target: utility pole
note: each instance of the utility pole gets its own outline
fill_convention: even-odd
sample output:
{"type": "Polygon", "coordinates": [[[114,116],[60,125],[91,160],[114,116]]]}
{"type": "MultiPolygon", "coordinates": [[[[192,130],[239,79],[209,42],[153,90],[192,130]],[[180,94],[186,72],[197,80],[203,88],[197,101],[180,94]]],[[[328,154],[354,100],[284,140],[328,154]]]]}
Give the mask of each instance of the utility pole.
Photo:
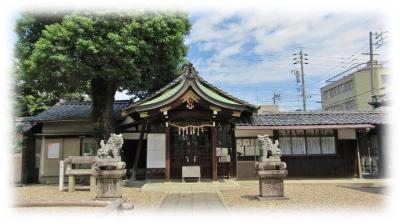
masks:
{"type": "Polygon", "coordinates": [[[374,81],[373,71],[374,67],[374,63],[373,58],[374,60],[373,46],[373,42],[372,38],[373,34],[372,32],[369,32],[370,52],[369,50],[370,62],[370,70],[371,88],[371,96],[372,102],[375,102],[376,100],[375,94],[374,81]]]}
{"type": "Polygon", "coordinates": [[[277,101],[279,101],[280,95],[281,94],[277,94],[274,92],[272,99],[273,100],[273,104],[276,105],[277,105],[277,101]]]}
{"type": "Polygon", "coordinates": [[[300,57],[292,59],[295,60],[294,64],[298,64],[298,62],[301,66],[301,77],[302,89],[303,107],[303,111],[306,112],[307,110],[306,93],[305,86],[304,69],[304,64],[308,64],[309,63],[303,61],[309,60],[303,56],[308,56],[308,55],[303,53],[302,48],[299,53],[300,54],[294,54],[292,55],[297,55],[300,57]]]}
{"type": "Polygon", "coordinates": [[[303,53],[301,49],[300,51],[301,73],[302,89],[303,105],[303,111],[305,112],[307,111],[306,100],[305,84],[304,75],[304,70],[303,53]]]}
{"type": "Polygon", "coordinates": [[[375,45],[379,46],[377,48],[381,47],[383,44],[383,40],[385,39],[382,35],[388,31],[383,32],[381,31],[380,33],[374,32],[376,33],[370,32],[369,33],[369,53],[363,53],[363,55],[369,55],[370,76],[371,90],[371,102],[368,104],[372,105],[373,110],[374,109],[378,107],[380,103],[375,91],[374,69],[374,55],[379,55],[374,53],[374,45],[375,45]],[[375,44],[373,41],[373,36],[375,36],[375,39],[381,38],[375,44]]]}

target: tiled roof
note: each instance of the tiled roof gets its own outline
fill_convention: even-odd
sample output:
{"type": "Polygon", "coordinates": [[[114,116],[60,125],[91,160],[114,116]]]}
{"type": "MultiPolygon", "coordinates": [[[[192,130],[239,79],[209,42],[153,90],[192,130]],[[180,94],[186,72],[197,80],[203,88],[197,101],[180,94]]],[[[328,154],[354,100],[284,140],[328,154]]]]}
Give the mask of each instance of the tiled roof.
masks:
{"type": "MultiPolygon", "coordinates": [[[[70,120],[89,120],[91,112],[91,101],[69,101],[61,103],[55,105],[35,116],[30,119],[30,120],[38,122],[43,121],[70,120]]],[[[129,105],[129,100],[122,100],[120,101],[115,101],[113,109],[113,116],[116,120],[121,118],[121,110],[129,105]]]]}
{"type": "Polygon", "coordinates": [[[281,112],[277,113],[269,113],[254,115],[248,118],[244,118],[238,119],[235,123],[236,126],[263,126],[298,125],[313,125],[348,124],[381,124],[385,123],[385,114],[381,112],[281,112]]]}
{"type": "Polygon", "coordinates": [[[30,117],[17,117],[15,121],[16,129],[15,129],[17,133],[23,133],[29,131],[33,126],[33,125],[30,121],[30,117]]]}

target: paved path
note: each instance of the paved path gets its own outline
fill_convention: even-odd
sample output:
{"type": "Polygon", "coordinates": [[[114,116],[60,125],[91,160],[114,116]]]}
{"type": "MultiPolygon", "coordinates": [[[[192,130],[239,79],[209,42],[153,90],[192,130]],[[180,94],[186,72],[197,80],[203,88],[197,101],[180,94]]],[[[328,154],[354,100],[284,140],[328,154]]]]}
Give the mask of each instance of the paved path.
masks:
{"type": "Polygon", "coordinates": [[[217,192],[169,192],[166,196],[161,205],[160,208],[161,211],[195,212],[202,211],[217,211],[226,210],[225,206],[217,192]]]}
{"type": "Polygon", "coordinates": [[[232,180],[226,180],[222,181],[211,182],[203,181],[198,183],[196,182],[191,182],[183,183],[175,181],[169,182],[154,182],[150,181],[140,188],[142,192],[199,192],[216,192],[222,190],[240,189],[240,185],[236,181],[232,180]]]}

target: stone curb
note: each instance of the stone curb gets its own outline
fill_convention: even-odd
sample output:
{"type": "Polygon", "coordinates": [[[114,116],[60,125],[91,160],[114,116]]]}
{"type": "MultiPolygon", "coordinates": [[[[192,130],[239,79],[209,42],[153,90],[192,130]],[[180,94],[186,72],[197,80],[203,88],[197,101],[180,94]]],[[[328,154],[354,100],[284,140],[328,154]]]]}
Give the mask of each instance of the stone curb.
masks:
{"type": "Polygon", "coordinates": [[[216,191],[217,194],[219,199],[220,199],[221,202],[227,212],[231,213],[231,210],[227,205],[225,201],[221,192],[220,191],[216,191]]]}

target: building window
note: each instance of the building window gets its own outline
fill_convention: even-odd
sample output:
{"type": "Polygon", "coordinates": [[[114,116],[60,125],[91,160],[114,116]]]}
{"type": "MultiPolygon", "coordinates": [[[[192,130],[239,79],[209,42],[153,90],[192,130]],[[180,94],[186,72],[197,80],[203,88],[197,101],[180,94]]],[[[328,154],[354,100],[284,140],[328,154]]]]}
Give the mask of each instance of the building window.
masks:
{"type": "Polygon", "coordinates": [[[279,138],[279,147],[281,150],[282,155],[311,155],[332,154],[336,154],[336,150],[335,139],[333,130],[327,129],[323,129],[319,130],[316,129],[312,130],[278,130],[279,138]]]}
{"type": "Polygon", "coordinates": [[[280,138],[279,139],[279,145],[278,147],[280,148],[282,156],[283,155],[290,155],[291,153],[291,138],[289,137],[282,137],[280,138]]]}
{"type": "Polygon", "coordinates": [[[310,154],[321,154],[321,150],[320,137],[307,137],[307,153],[310,154]]]}
{"type": "Polygon", "coordinates": [[[351,101],[346,102],[344,105],[346,111],[351,111],[355,110],[356,106],[356,102],[355,100],[351,100],[351,101]]]}
{"type": "Polygon", "coordinates": [[[321,145],[323,146],[322,149],[322,154],[334,154],[336,153],[335,146],[335,138],[333,137],[321,137],[321,145]]]}
{"type": "Polygon", "coordinates": [[[305,138],[303,137],[292,137],[292,154],[295,155],[302,155],[306,154],[305,138]]]}
{"type": "Polygon", "coordinates": [[[84,143],[83,154],[85,156],[89,156],[96,155],[96,144],[94,143],[84,143]]]}
{"type": "Polygon", "coordinates": [[[353,88],[353,82],[352,80],[343,84],[343,88],[342,89],[343,93],[346,92],[351,91],[353,88]]]}
{"type": "Polygon", "coordinates": [[[353,80],[351,80],[349,81],[334,87],[328,90],[324,91],[324,99],[330,98],[352,90],[353,88],[354,83],[353,80]]]}
{"type": "Polygon", "coordinates": [[[326,108],[327,111],[355,111],[356,109],[356,102],[355,100],[351,100],[344,103],[340,104],[339,104],[332,106],[326,108]]]}

